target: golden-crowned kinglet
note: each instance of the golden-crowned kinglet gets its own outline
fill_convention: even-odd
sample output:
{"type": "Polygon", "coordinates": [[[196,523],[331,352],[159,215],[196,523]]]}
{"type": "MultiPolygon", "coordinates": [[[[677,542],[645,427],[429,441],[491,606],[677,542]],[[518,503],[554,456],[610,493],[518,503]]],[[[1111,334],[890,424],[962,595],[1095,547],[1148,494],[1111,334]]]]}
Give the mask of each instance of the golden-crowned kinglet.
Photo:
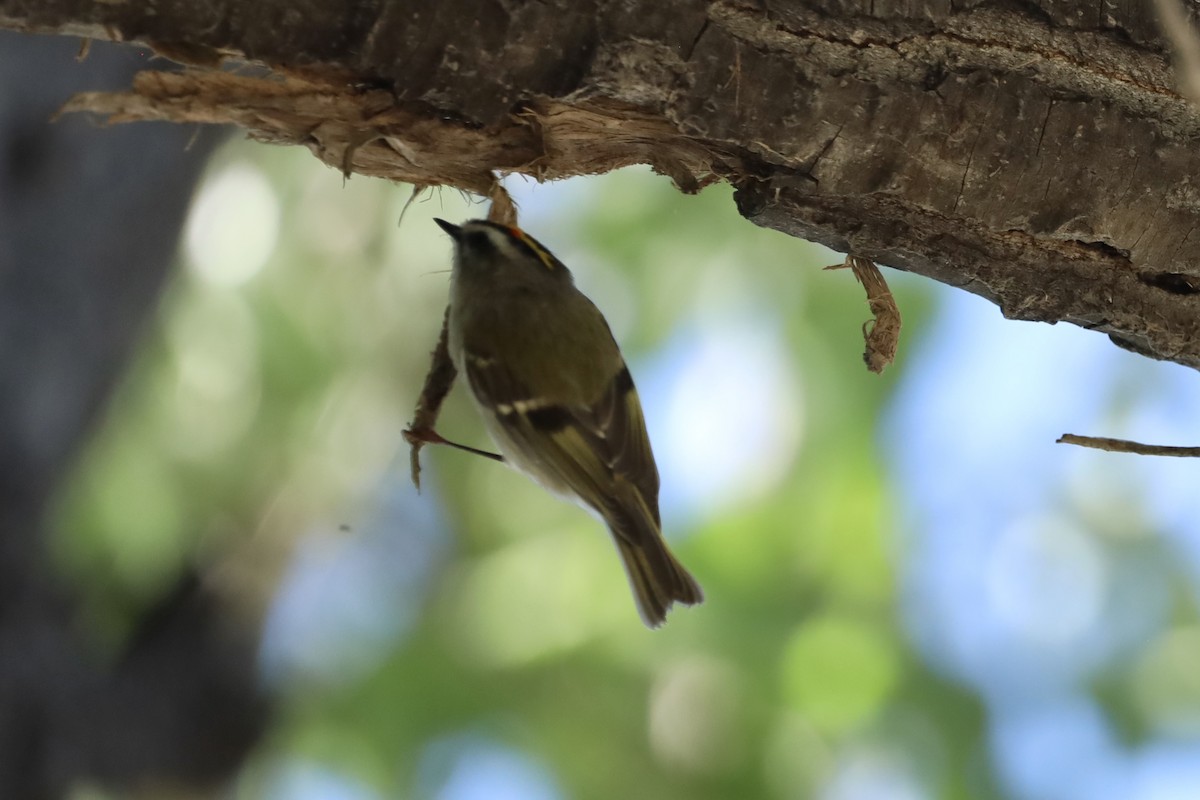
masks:
{"type": "Polygon", "coordinates": [[[672,603],[697,604],[704,597],[694,578],[672,557],[662,536],[658,504],[659,478],[635,386],[605,319],[592,302],[575,287],[569,269],[522,230],[478,219],[459,226],[435,219],[455,242],[448,328],[450,357],[466,382],[489,431],[507,462],[554,492],[578,501],[598,514],[608,526],[622,558],[643,621],[652,628],[661,624],[672,603]]]}

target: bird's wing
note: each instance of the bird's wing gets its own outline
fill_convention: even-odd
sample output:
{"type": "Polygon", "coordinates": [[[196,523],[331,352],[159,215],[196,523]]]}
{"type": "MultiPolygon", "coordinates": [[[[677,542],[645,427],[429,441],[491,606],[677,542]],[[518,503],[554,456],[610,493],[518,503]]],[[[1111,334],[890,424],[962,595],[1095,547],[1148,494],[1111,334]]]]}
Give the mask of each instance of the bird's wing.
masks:
{"type": "Polygon", "coordinates": [[[633,512],[616,489],[622,480],[634,486],[654,520],[655,529],[660,524],[657,503],[659,480],[637,394],[628,371],[623,363],[592,406],[564,405],[551,398],[540,397],[529,391],[498,359],[479,352],[465,354],[465,374],[476,397],[493,415],[526,462],[551,483],[563,484],[606,518],[633,512]]]}
{"type": "Polygon", "coordinates": [[[660,525],[658,508],[659,478],[646,427],[639,397],[627,367],[623,364],[591,411],[591,424],[596,435],[604,439],[606,460],[615,478],[624,479],[635,486],[652,514],[656,526],[660,525]]]}

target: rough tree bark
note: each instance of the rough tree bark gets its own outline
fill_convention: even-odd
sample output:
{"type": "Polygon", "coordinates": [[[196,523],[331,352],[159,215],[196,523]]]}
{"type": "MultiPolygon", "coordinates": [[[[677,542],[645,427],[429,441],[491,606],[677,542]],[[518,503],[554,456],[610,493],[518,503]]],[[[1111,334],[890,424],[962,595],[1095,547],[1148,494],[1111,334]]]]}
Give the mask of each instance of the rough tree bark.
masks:
{"type": "MultiPolygon", "coordinates": [[[[993,300],[1011,318],[1079,323],[1147,356],[1200,367],[1200,189],[1193,177],[1200,165],[1200,117],[1181,97],[1149,2],[1138,0],[741,0],[438,0],[155,0],[0,0],[0,28],[142,42],[198,69],[186,75],[144,75],[126,96],[84,96],[74,106],[127,118],[239,123],[263,140],[306,145],[323,160],[346,171],[488,193],[496,171],[555,178],[647,162],[687,192],[719,179],[735,185],[738,211],[752,221],[963,288],[993,300]],[[212,70],[226,57],[266,64],[274,73],[263,79],[212,70]]],[[[31,792],[52,794],[72,778],[93,773],[125,781],[147,771],[140,754],[104,760],[85,751],[29,753],[29,729],[48,724],[42,708],[0,726],[0,742],[23,742],[11,764],[0,761],[0,794],[20,780],[10,770],[40,761],[44,770],[31,792]]],[[[206,777],[234,768],[243,746],[204,762],[206,777]]],[[[32,531],[48,483],[43,480],[21,518],[32,531]]],[[[19,596],[20,577],[5,572],[5,592],[19,596]]],[[[2,488],[18,500],[29,489],[15,480],[2,488]]],[[[242,720],[236,731],[243,742],[255,725],[242,720]]],[[[187,740],[163,734],[162,748],[187,740]]],[[[186,781],[188,764],[174,768],[186,781]]]]}
{"type": "Polygon", "coordinates": [[[491,170],[555,177],[608,170],[632,162],[648,162],[689,192],[713,178],[733,182],[739,211],[752,221],[975,292],[996,302],[1009,318],[1076,323],[1108,333],[1118,344],[1146,355],[1200,367],[1199,191],[1195,183],[1200,117],[1180,96],[1151,4],[1140,0],[1055,0],[994,2],[799,0],[623,1],[383,0],[164,0],[154,3],[114,3],[103,0],[0,0],[0,25],[146,42],[172,58],[210,67],[226,55],[265,63],[294,80],[266,85],[246,79],[141,80],[136,97],[80,103],[128,117],[236,121],[263,139],[306,144],[328,162],[355,172],[488,191],[491,170]]]}

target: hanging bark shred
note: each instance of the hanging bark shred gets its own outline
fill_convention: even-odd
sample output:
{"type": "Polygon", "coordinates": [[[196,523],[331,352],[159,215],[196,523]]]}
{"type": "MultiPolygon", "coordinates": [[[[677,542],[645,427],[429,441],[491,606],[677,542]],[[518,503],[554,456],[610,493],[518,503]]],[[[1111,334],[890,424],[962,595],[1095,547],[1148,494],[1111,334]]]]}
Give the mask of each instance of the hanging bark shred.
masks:
{"type": "Polygon", "coordinates": [[[516,226],[518,221],[518,215],[516,206],[510,195],[498,180],[495,180],[488,194],[491,204],[488,216],[489,221],[509,226],[516,226]]]}
{"type": "Polygon", "coordinates": [[[863,323],[863,331],[866,347],[863,358],[869,370],[877,374],[882,372],[895,359],[902,323],[899,309],[881,272],[871,260],[848,254],[844,263],[825,267],[830,270],[849,268],[865,289],[873,319],[863,323]]]}

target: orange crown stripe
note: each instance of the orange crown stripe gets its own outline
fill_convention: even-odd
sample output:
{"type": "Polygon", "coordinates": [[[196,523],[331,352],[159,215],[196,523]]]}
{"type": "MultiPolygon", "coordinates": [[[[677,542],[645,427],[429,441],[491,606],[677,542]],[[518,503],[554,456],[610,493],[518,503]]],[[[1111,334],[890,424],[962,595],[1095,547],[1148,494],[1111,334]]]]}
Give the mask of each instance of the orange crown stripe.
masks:
{"type": "Polygon", "coordinates": [[[509,227],[508,229],[512,235],[527,246],[535,253],[542,262],[546,268],[551,270],[555,269],[556,261],[554,257],[538,243],[520,229],[515,227],[509,227]]]}

